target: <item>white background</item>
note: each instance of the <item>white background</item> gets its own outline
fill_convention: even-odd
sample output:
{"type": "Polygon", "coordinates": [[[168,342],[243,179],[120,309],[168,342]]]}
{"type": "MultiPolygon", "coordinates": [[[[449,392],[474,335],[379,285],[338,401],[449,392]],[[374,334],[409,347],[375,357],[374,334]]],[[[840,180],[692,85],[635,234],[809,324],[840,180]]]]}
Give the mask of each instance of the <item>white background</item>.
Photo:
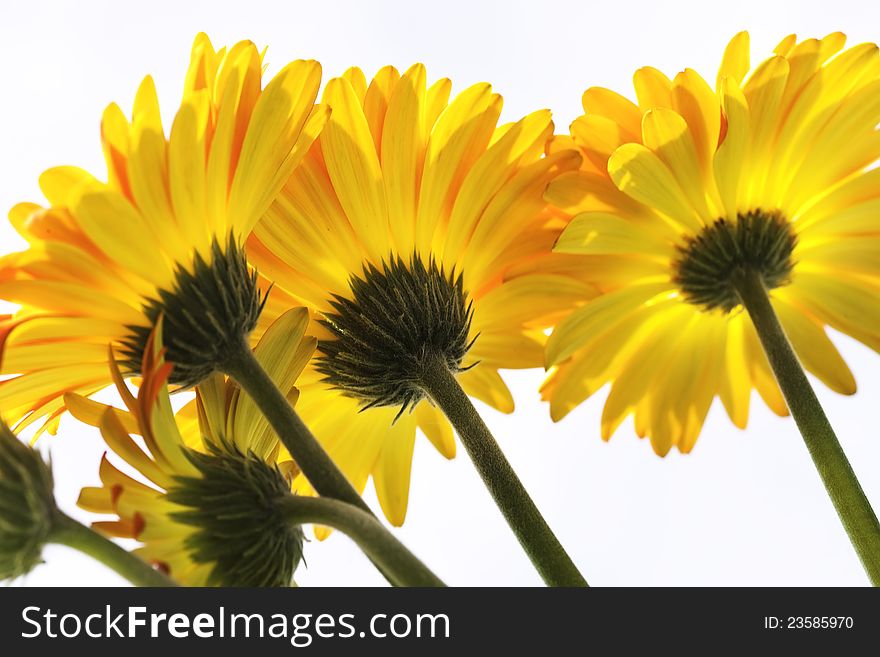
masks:
{"type": "MultiPolygon", "coordinates": [[[[725,44],[736,31],[750,29],[754,64],[789,32],[812,38],[838,29],[847,32],[851,44],[879,39],[880,3],[868,2],[590,2],[489,2],[450,0],[439,2],[167,2],[1,2],[0,17],[0,205],[4,210],[20,200],[40,200],[36,176],[49,165],[76,164],[103,175],[98,126],[102,108],[114,99],[128,112],[142,75],[153,73],[166,111],[178,101],[192,39],[197,31],[207,31],[216,46],[247,38],[269,47],[270,74],[291,58],[316,58],[323,63],[326,79],[358,64],[370,75],[388,62],[404,69],[417,60],[427,64],[430,79],[451,76],[457,91],[476,81],[490,81],[505,98],[504,118],[511,121],[537,108],[551,107],[561,132],[581,112],[580,95],[587,86],[608,86],[631,96],[631,74],[642,65],[651,64],[671,75],[688,65],[712,81],[725,44]]],[[[735,430],[716,402],[693,454],[658,458],[626,423],[608,445],[598,438],[602,393],[554,426],[537,394],[542,371],[510,374],[518,409],[513,417],[480,408],[533,497],[592,585],[866,585],[865,577],[792,421],[773,416],[755,394],[748,430],[735,430]]],[[[416,448],[408,522],[398,535],[451,585],[540,585],[464,453],[448,463],[422,438],[416,448]]],[[[880,433],[877,420],[880,395],[880,361],[872,351],[841,336],[834,336],[856,375],[861,390],[853,397],[840,397],[819,386],[818,393],[869,497],[880,509],[880,433]]],[[[79,518],[89,519],[72,504],[81,485],[96,484],[101,445],[98,435],[67,419],[59,436],[41,443],[53,455],[61,507],[79,518]]],[[[296,574],[301,585],[372,585],[384,582],[346,538],[338,533],[325,542],[306,545],[307,566],[296,574]]],[[[113,572],[66,548],[49,547],[43,564],[20,583],[28,585],[94,585],[123,583],[113,572]]],[[[3,252],[21,247],[19,240],[5,224],[0,230],[3,252]]]]}

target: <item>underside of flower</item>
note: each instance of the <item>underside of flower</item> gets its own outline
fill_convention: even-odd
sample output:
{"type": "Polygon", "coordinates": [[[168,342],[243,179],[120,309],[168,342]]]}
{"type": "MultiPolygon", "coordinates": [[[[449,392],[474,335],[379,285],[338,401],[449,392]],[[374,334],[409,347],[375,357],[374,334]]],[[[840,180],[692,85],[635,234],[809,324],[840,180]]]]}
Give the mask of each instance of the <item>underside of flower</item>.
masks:
{"type": "Polygon", "coordinates": [[[53,489],[53,479],[50,467],[43,460],[38,452],[21,442],[4,423],[0,422],[0,580],[13,579],[26,574],[42,561],[42,552],[51,532],[56,511],[53,489]]]}
{"type": "Polygon", "coordinates": [[[225,249],[215,240],[212,246],[210,263],[197,253],[191,270],[178,265],[173,290],[160,290],[157,298],[148,300],[143,309],[150,322],[150,326],[129,326],[130,334],[122,345],[122,361],[129,374],[139,375],[144,350],[153,327],[161,316],[163,323],[163,338],[167,351],[166,359],[175,365],[169,383],[186,387],[194,386],[222,367],[228,356],[239,348],[243,340],[255,327],[266,298],[258,288],[256,271],[249,270],[244,252],[233,235],[230,235],[225,249]]]}
{"type": "Polygon", "coordinates": [[[170,514],[177,521],[191,526],[196,530],[186,541],[186,547],[195,563],[214,564],[208,579],[208,585],[246,587],[290,586],[295,570],[302,559],[303,533],[301,528],[286,521],[279,510],[277,501],[290,494],[290,485],[281,472],[252,453],[245,455],[230,447],[223,448],[211,445],[209,453],[189,452],[190,459],[199,471],[199,477],[176,477],[176,484],[168,490],[168,500],[187,509],[170,514]]]}
{"type": "Polygon", "coordinates": [[[673,263],[674,281],[689,302],[706,310],[720,309],[728,313],[741,303],[736,287],[736,278],[746,271],[759,273],[768,291],[789,283],[793,266],[792,254],[796,243],[796,236],[790,224],[780,213],[755,210],[738,216],[736,222],[720,219],[696,236],[688,238],[686,244],[679,248],[679,255],[673,263]]]}
{"type": "Polygon", "coordinates": [[[425,395],[421,383],[426,363],[431,359],[441,358],[452,372],[462,371],[462,361],[477,337],[469,338],[473,307],[464,288],[462,274],[447,273],[432,259],[427,266],[417,254],[408,262],[394,256],[380,268],[366,264],[362,277],[354,276],[350,280],[351,298],[335,296],[331,304],[335,312],[327,313],[322,322],[337,338],[320,342],[317,368],[325,377],[326,382],[361,401],[364,409],[376,406],[400,406],[400,413],[415,406],[425,395]]]}

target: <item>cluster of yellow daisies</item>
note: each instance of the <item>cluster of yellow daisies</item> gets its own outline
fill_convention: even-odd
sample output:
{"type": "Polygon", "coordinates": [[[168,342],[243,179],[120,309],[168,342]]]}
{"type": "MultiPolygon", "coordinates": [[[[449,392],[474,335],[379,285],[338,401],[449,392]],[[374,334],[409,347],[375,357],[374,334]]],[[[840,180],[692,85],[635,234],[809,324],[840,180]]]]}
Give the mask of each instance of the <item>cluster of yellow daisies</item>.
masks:
{"type": "MultiPolygon", "coordinates": [[[[301,550],[300,524],[314,524],[320,537],[334,526],[332,514],[289,523],[295,502],[338,497],[356,514],[369,514],[356,500],[371,477],[384,517],[396,527],[406,520],[413,448],[419,431],[448,459],[456,455],[456,438],[481,434],[469,396],[510,414],[515,402],[499,370],[544,367],[548,373],[540,392],[556,422],[601,389],[609,388],[597,434],[607,441],[628,417],[657,454],[691,451],[716,397],[736,426],[746,428],[753,389],[777,415],[794,414],[828,486],[823,463],[846,470],[845,457],[815,455],[834,435],[817,434],[821,410],[800,384],[804,368],[837,393],[854,394],[856,381],[826,332],[828,326],[880,351],[880,54],[873,43],[846,48],[843,34],[799,41],[787,36],[758,66],[751,66],[747,32],[730,41],[714,82],[688,68],[671,78],[650,66],[634,72],[635,99],[595,86],[583,92],[583,114],[561,135],[545,109],[501,124],[503,98],[486,82],[453,93],[450,79],[429,80],[424,65],[381,68],[371,80],[357,67],[323,83],[319,62],[295,60],[266,80],[264,52],[248,40],[216,50],[204,33],[195,38],[181,102],[163,118],[153,80],[145,77],[130,113],[111,103],[100,121],[106,175],[66,166],[49,169],[39,179],[45,203],[20,203],[8,217],[28,248],[0,257],[0,298],[20,307],[0,320],[0,416],[16,433],[55,434],[65,414],[99,428],[109,451],[96,469],[101,484],[83,489],[79,505],[103,517],[92,525],[101,535],[138,539],[137,559],[178,584],[289,585],[301,550]],[[238,533],[263,553],[227,555],[219,545],[238,533]],[[109,385],[119,390],[119,408],[90,399],[109,385]],[[170,402],[177,390],[196,394],[175,413],[170,402]]],[[[504,496],[511,477],[486,483],[548,583],[577,583],[561,547],[529,534],[540,521],[515,519],[517,503],[504,496]],[[555,552],[560,560],[541,565],[542,555],[555,552]]],[[[880,574],[880,526],[859,489],[835,505],[873,582],[880,574]]],[[[0,515],[6,512],[3,483],[18,471],[0,456],[0,515]]],[[[0,576],[21,575],[26,562],[0,559],[0,576]]],[[[479,469],[482,446],[466,444],[479,469]]],[[[382,547],[370,557],[382,568],[382,547]]]]}

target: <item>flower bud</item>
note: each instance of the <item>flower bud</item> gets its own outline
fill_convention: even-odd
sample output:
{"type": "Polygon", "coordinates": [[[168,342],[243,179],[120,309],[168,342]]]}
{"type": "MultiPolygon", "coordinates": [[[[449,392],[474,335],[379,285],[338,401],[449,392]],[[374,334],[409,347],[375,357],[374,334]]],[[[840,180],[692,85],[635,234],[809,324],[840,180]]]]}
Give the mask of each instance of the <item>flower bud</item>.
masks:
{"type": "Polygon", "coordinates": [[[50,467],[38,452],[20,441],[4,423],[0,423],[0,580],[13,579],[26,574],[41,562],[42,549],[47,542],[52,529],[54,516],[58,513],[53,494],[53,478],[50,467]]]}

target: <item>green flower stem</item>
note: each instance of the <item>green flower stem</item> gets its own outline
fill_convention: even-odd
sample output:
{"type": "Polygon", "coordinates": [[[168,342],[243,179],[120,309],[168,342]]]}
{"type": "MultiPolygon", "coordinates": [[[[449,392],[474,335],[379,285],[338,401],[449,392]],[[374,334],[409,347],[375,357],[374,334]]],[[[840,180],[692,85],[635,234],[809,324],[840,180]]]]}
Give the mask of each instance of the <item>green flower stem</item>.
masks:
{"type": "Polygon", "coordinates": [[[253,399],[292,456],[303,473],[319,495],[337,499],[355,506],[372,515],[372,512],[345,476],[338,468],[259,363],[248,345],[243,342],[235,353],[229,354],[224,364],[224,369],[253,399]]]}
{"type": "Polygon", "coordinates": [[[289,496],[280,501],[280,509],[286,520],[296,524],[319,524],[337,529],[350,537],[382,572],[392,585],[411,587],[444,587],[444,583],[416,557],[383,525],[371,514],[351,505],[334,499],[297,496],[289,496]]]}
{"type": "Polygon", "coordinates": [[[528,556],[548,586],[584,587],[588,584],[549,527],[466,394],[443,359],[438,357],[430,359],[425,363],[421,385],[452,423],[486,486],[528,556]]]}
{"type": "Polygon", "coordinates": [[[59,511],[55,516],[49,538],[49,542],[65,545],[88,555],[107,566],[136,586],[145,587],[173,587],[178,585],[167,576],[104,536],[59,511]]]}
{"type": "Polygon", "coordinates": [[[855,549],[873,585],[880,586],[880,524],[797,358],[773,309],[761,275],[757,272],[745,270],[735,280],[736,289],[751,318],[790,411],[799,429],[830,498],[855,549]]]}

